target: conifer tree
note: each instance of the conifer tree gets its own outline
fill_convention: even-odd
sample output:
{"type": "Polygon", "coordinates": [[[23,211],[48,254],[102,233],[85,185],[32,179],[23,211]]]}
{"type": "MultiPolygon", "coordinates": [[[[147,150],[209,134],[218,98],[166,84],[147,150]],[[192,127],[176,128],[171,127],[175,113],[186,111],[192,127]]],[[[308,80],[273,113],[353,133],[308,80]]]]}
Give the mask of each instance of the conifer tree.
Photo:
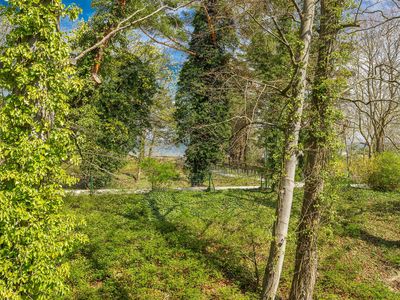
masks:
{"type": "Polygon", "coordinates": [[[218,1],[214,0],[204,1],[204,5],[197,8],[192,24],[194,28],[189,46],[189,50],[194,53],[184,65],[180,73],[176,103],[177,110],[175,115],[178,125],[178,133],[182,142],[187,146],[186,155],[186,165],[189,172],[190,183],[194,186],[201,185],[209,173],[212,166],[223,159],[224,150],[229,134],[229,125],[226,121],[230,110],[229,100],[224,89],[224,69],[229,62],[230,56],[227,50],[229,46],[235,39],[231,32],[229,18],[218,18],[218,1]]]}

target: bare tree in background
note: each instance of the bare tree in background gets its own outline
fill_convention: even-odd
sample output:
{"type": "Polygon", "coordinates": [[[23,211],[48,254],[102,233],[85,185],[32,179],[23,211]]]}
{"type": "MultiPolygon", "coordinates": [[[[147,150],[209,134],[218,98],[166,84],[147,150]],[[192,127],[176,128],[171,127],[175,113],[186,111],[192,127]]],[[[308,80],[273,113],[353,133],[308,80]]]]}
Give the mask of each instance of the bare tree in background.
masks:
{"type": "Polygon", "coordinates": [[[391,22],[387,22],[378,27],[358,32],[355,38],[355,46],[354,59],[351,63],[350,69],[353,75],[350,84],[351,88],[345,98],[347,101],[343,106],[349,122],[355,129],[354,133],[359,141],[367,146],[369,156],[383,151],[393,147],[398,149],[399,145],[400,103],[400,38],[399,34],[400,20],[392,20],[391,22]]]}

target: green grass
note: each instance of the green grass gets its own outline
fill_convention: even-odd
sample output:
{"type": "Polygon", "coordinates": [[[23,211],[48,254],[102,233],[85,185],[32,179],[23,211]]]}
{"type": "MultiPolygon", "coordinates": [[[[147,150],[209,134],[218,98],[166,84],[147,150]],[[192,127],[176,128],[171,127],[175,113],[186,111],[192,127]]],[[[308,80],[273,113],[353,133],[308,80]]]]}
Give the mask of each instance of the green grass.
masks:
{"type": "MultiPolygon", "coordinates": [[[[75,252],[71,257],[70,299],[257,299],[268,249],[271,228],[273,221],[275,198],[273,194],[246,191],[228,191],[215,193],[195,192],[155,192],[145,195],[116,195],[68,197],[65,209],[86,220],[87,225],[80,229],[88,235],[90,241],[75,252]]],[[[400,279],[395,277],[400,271],[400,216],[400,195],[393,193],[387,194],[361,190],[344,190],[337,204],[337,216],[329,226],[324,226],[320,238],[320,264],[315,299],[399,299],[400,279]]],[[[280,293],[283,298],[287,297],[293,270],[294,240],[294,230],[299,212],[301,193],[297,191],[294,203],[294,211],[280,293]]]]}
{"type": "MultiPolygon", "coordinates": [[[[133,178],[137,176],[138,170],[137,160],[129,157],[125,166],[116,172],[111,181],[105,188],[128,189],[151,189],[151,183],[149,182],[145,173],[141,171],[140,179],[137,181],[133,178]]],[[[253,174],[238,173],[220,174],[220,172],[213,172],[212,178],[215,186],[260,186],[260,176],[253,174]]],[[[190,183],[182,167],[182,162],[178,162],[176,158],[164,159],[159,160],[168,160],[176,163],[177,169],[180,174],[179,180],[171,181],[168,186],[170,189],[190,187],[190,183]]],[[[208,187],[208,178],[203,184],[208,187]]]]}

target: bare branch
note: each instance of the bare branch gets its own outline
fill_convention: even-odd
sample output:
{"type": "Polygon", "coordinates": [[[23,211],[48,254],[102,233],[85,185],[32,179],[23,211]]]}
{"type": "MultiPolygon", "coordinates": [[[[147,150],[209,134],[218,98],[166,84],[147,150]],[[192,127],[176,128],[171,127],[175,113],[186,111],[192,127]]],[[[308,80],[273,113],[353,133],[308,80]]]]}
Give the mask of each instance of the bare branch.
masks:
{"type": "Polygon", "coordinates": [[[296,1],[297,0],[291,0],[291,1],[295,8],[301,20],[303,18],[303,14],[301,9],[296,1]]]}
{"type": "Polygon", "coordinates": [[[140,23],[165,10],[177,11],[178,10],[189,5],[198,0],[192,0],[187,3],[182,5],[175,8],[165,5],[162,6],[145,16],[131,22],[129,22],[132,18],[142,11],[144,10],[144,8],[136,11],[132,14],[117,24],[116,28],[112,30],[107,34],[99,41],[90,47],[84,50],[78,55],[71,59],[71,64],[76,64],[77,61],[82,58],[88,53],[96,49],[101,46],[114,36],[119,32],[132,26],[136,24],[140,23]]]}
{"type": "Polygon", "coordinates": [[[156,43],[167,47],[170,48],[187,53],[194,56],[198,55],[194,52],[188,49],[177,43],[177,42],[170,39],[168,39],[179,45],[170,44],[157,39],[153,36],[151,35],[141,27],[139,27],[142,32],[150,39],[156,43]]]}

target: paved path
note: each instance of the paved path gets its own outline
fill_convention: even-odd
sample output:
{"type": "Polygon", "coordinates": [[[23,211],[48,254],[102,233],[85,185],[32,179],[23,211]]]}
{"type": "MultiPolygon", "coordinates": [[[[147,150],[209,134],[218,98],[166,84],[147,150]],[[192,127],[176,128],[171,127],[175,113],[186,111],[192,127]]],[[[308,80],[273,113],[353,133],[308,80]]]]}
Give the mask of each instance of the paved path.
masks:
{"type": "MultiPolygon", "coordinates": [[[[99,189],[94,192],[96,194],[143,194],[147,193],[151,191],[151,189],[99,189]]],[[[218,191],[231,190],[256,190],[260,188],[260,186],[219,186],[214,189],[218,191]]],[[[208,187],[186,187],[182,188],[176,188],[170,189],[176,191],[206,191],[208,187]]],[[[74,195],[86,195],[90,194],[90,190],[66,190],[67,194],[74,195]]],[[[368,188],[368,186],[364,184],[349,184],[353,188],[368,188]]],[[[305,184],[302,182],[298,182],[294,184],[296,188],[302,188],[305,184]]]]}
{"type": "MultiPolygon", "coordinates": [[[[96,189],[98,190],[94,190],[94,194],[142,194],[147,193],[151,190],[149,189],[96,189]]],[[[90,190],[86,189],[75,189],[73,190],[69,189],[65,192],[69,195],[88,195],[90,194],[90,190]]]]}
{"type": "MultiPolygon", "coordinates": [[[[94,191],[95,194],[143,194],[147,193],[151,191],[151,189],[99,189],[94,191]]],[[[228,190],[255,190],[260,188],[260,186],[225,186],[221,187],[215,187],[215,190],[219,191],[228,190]]],[[[205,187],[186,187],[184,188],[174,188],[169,190],[178,191],[205,191],[209,188],[205,187]]],[[[66,190],[66,193],[72,195],[86,195],[90,194],[90,190],[66,190]]]]}

